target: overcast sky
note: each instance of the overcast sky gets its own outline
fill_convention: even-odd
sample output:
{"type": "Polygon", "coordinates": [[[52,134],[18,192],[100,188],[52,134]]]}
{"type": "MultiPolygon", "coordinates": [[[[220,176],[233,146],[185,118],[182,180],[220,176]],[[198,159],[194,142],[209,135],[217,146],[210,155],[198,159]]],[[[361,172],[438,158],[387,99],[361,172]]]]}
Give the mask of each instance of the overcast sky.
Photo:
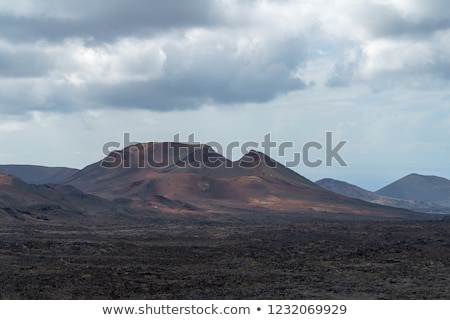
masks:
{"type": "MultiPolygon", "coordinates": [[[[122,143],[126,131],[133,141],[170,141],[178,132],[183,142],[192,132],[199,142],[217,141],[225,146],[232,142],[262,141],[268,132],[276,142],[293,142],[293,147],[282,156],[273,151],[271,156],[284,163],[292,159],[292,152],[301,152],[305,142],[316,141],[325,146],[326,132],[333,132],[333,145],[342,140],[348,141],[338,152],[349,166],[343,168],[335,160],[332,167],[308,168],[302,163],[292,169],[312,180],[328,177],[344,180],[371,190],[377,189],[409,173],[433,174],[450,178],[450,2],[446,0],[334,0],[211,1],[101,0],[62,1],[58,0],[1,0],[0,6],[0,164],[33,164],[81,168],[102,158],[102,145],[110,140],[122,143]]],[[[311,160],[324,158],[324,149],[310,153],[311,160]]],[[[234,161],[241,155],[234,152],[234,161]]]]}

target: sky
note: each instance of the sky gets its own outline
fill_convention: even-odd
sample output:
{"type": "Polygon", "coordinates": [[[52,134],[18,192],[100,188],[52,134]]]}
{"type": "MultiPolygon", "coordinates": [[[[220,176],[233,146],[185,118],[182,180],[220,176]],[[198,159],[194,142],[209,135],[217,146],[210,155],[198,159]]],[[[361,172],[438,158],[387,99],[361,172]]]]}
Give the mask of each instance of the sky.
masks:
{"type": "MultiPolygon", "coordinates": [[[[173,141],[176,134],[185,142],[192,133],[198,143],[217,142],[225,148],[233,143],[262,142],[268,133],[277,146],[286,141],[293,145],[282,154],[273,147],[270,156],[286,165],[312,141],[324,148],[309,148],[308,160],[324,160],[322,165],[312,168],[302,162],[290,168],[313,181],[327,177],[346,181],[373,191],[412,172],[450,178],[450,9],[448,0],[297,0],[209,0],[162,1],[150,0],[85,0],[71,1],[49,0],[1,0],[0,6],[0,164],[28,164],[82,168],[105,157],[102,146],[109,142],[117,142],[124,147],[128,136],[131,142],[173,141]],[[325,164],[327,131],[332,133],[331,149],[345,140],[338,152],[346,166],[333,159],[330,166],[325,164]]],[[[235,161],[243,154],[236,147],[231,155],[235,161]]]]}

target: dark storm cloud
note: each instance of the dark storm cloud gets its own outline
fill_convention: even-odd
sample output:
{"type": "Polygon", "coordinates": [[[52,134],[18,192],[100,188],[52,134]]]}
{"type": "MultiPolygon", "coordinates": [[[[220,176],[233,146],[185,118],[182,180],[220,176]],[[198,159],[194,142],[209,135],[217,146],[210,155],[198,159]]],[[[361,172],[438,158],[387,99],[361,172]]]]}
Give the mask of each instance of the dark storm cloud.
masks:
{"type": "Polygon", "coordinates": [[[393,38],[397,37],[418,38],[427,37],[433,32],[450,28],[450,16],[447,14],[442,15],[439,11],[450,12],[450,2],[444,1],[427,1],[421,12],[414,15],[411,13],[405,12],[391,5],[374,3],[370,4],[365,3],[353,8],[353,17],[359,21],[361,26],[365,29],[370,36],[378,38],[384,37],[393,38]]]}
{"type": "Polygon", "coordinates": [[[99,85],[88,89],[89,98],[109,106],[139,108],[167,111],[174,109],[189,109],[198,107],[207,103],[230,104],[252,102],[266,102],[281,94],[305,88],[306,84],[300,79],[290,77],[289,71],[285,66],[275,64],[267,66],[263,69],[257,70],[250,66],[236,66],[225,65],[228,69],[224,68],[222,73],[212,76],[210,71],[204,75],[205,70],[196,70],[198,74],[188,72],[179,74],[154,81],[122,83],[117,85],[99,85]]]}
{"type": "Polygon", "coordinates": [[[305,44],[299,38],[278,40],[267,45],[263,45],[250,49],[251,55],[236,56],[236,42],[222,41],[218,38],[212,41],[209,39],[203,43],[193,46],[173,43],[163,47],[166,58],[164,64],[162,76],[154,80],[135,82],[126,82],[115,85],[101,84],[88,89],[89,97],[94,100],[110,106],[164,110],[197,108],[208,103],[222,104],[222,105],[253,102],[261,103],[271,100],[280,95],[308,87],[303,80],[292,76],[292,71],[306,60],[306,51],[305,44]],[[184,61],[189,61],[187,67],[184,61]]]}
{"type": "Polygon", "coordinates": [[[0,50],[0,78],[19,78],[38,77],[46,75],[48,71],[53,67],[52,59],[47,55],[34,50],[21,50],[17,51],[5,50],[0,50]]]}
{"type": "Polygon", "coordinates": [[[0,23],[1,37],[13,42],[33,41],[37,40],[56,41],[74,37],[85,38],[91,38],[95,41],[112,41],[120,37],[133,36],[147,36],[159,32],[178,28],[215,25],[219,20],[220,16],[212,1],[188,0],[184,1],[168,0],[164,1],[154,0],[131,0],[127,1],[115,0],[80,0],[78,1],[41,1],[42,11],[48,10],[48,14],[43,13],[26,15],[0,15],[0,23]]]}
{"type": "MultiPolygon", "coordinates": [[[[283,37],[266,36],[261,27],[239,30],[226,25],[220,2],[195,0],[181,1],[133,0],[129,1],[111,0],[96,0],[64,1],[48,0],[40,3],[38,8],[22,14],[3,14],[0,20],[1,37],[11,45],[32,47],[38,42],[41,48],[35,49],[35,55],[24,52],[18,55],[0,51],[0,67],[4,67],[0,78],[14,77],[21,78],[51,75],[45,89],[45,94],[39,93],[39,100],[33,101],[10,98],[8,104],[16,101],[14,110],[45,109],[66,111],[93,105],[164,110],[197,108],[206,103],[231,104],[242,102],[265,102],[290,91],[306,88],[304,81],[292,76],[297,66],[306,61],[306,45],[302,38],[283,35],[283,37]],[[152,74],[158,70],[143,71],[130,66],[154,59],[158,45],[165,58],[164,65],[158,76],[152,74]],[[144,52],[138,41],[150,41],[153,49],[144,52]],[[121,40],[129,38],[134,39],[131,44],[122,46],[121,40]],[[46,46],[52,49],[46,53],[38,51],[46,46]],[[195,29],[203,30],[199,33],[189,34],[195,29]],[[144,79],[136,80],[136,74],[144,79]]],[[[9,91],[22,91],[18,83],[18,88],[9,91]]],[[[259,4],[255,1],[251,6],[259,4]]]]}
{"type": "Polygon", "coordinates": [[[86,0],[72,1],[44,0],[22,7],[11,1],[10,6],[0,5],[0,111],[17,113],[33,110],[69,111],[96,107],[141,108],[163,111],[197,108],[209,103],[223,106],[242,103],[263,103],[286,93],[307,88],[306,83],[315,82],[333,87],[347,87],[357,83],[369,85],[376,83],[409,83],[403,79],[420,79],[421,74],[431,79],[448,79],[450,44],[450,2],[441,0],[424,2],[365,1],[356,3],[316,0],[313,5],[294,1],[230,1],[86,0]]]}

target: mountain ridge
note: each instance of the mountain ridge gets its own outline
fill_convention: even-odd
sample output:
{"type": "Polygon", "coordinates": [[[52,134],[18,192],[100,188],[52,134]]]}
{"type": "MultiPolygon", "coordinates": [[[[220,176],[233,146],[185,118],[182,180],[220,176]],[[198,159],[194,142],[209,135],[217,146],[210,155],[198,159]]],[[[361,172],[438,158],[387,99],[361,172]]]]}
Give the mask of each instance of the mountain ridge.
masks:
{"type": "Polygon", "coordinates": [[[401,214],[401,210],[390,208],[385,212],[383,207],[339,195],[322,188],[311,181],[260,152],[252,150],[236,161],[231,161],[216,152],[208,145],[191,145],[167,142],[146,142],[127,147],[122,150],[113,151],[103,159],[82,169],[67,180],[65,184],[73,185],[83,191],[100,196],[112,201],[126,202],[132,207],[142,210],[156,206],[161,210],[165,210],[164,204],[177,201],[184,203],[186,206],[207,212],[212,212],[232,210],[271,212],[301,212],[337,214],[351,212],[356,215],[379,216],[401,214]],[[155,197],[164,200],[155,205],[155,197]]]}
{"type": "Polygon", "coordinates": [[[399,179],[384,187],[376,191],[376,193],[381,195],[399,198],[400,199],[414,199],[439,205],[450,206],[450,180],[442,177],[431,175],[421,175],[416,173],[412,173],[399,179]]]}
{"type": "Polygon", "coordinates": [[[450,209],[439,205],[412,199],[402,199],[389,197],[373,192],[367,190],[352,184],[342,181],[329,178],[317,180],[315,183],[324,188],[333,192],[346,196],[359,199],[373,203],[376,203],[382,205],[406,209],[418,212],[431,213],[450,213],[450,209]]]}
{"type": "Polygon", "coordinates": [[[0,174],[11,174],[18,177],[24,181],[31,184],[41,184],[52,183],[56,184],[61,183],[69,178],[69,177],[80,170],[72,168],[64,167],[51,167],[35,165],[20,165],[10,164],[8,165],[0,165],[0,174]]]}
{"type": "Polygon", "coordinates": [[[70,186],[50,184],[42,185],[30,184],[13,175],[7,174],[0,174],[0,212],[1,220],[10,222],[17,221],[57,221],[61,222],[66,221],[78,222],[83,221],[108,221],[108,219],[115,220],[119,218],[123,218],[128,212],[122,208],[119,208],[113,203],[97,196],[84,193],[74,187],[70,186]]]}
{"type": "Polygon", "coordinates": [[[322,187],[258,151],[251,150],[236,161],[229,160],[206,144],[189,144],[166,142],[147,142],[112,151],[106,157],[79,170],[74,171],[60,184],[47,183],[42,185],[31,184],[10,175],[0,175],[0,211],[22,217],[24,212],[36,212],[36,216],[49,208],[70,213],[85,213],[87,217],[101,218],[124,216],[148,219],[157,217],[169,220],[178,217],[201,220],[231,218],[240,221],[264,218],[268,221],[274,221],[317,218],[326,219],[336,218],[357,219],[396,219],[423,218],[423,214],[386,206],[393,203],[379,201],[382,196],[372,193],[361,196],[368,190],[357,189],[361,197],[350,197],[330,191],[322,187]]]}

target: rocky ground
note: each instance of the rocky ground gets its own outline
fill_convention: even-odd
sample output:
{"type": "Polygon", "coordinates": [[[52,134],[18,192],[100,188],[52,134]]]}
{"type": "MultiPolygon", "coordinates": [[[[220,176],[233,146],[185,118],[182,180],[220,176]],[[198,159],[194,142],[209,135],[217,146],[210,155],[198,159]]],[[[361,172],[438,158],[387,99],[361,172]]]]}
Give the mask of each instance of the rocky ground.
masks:
{"type": "Polygon", "coordinates": [[[0,226],[0,298],[5,299],[450,299],[450,219],[438,221],[397,221],[393,222],[313,221],[279,224],[192,224],[99,226],[37,225],[16,227],[0,226]]]}

